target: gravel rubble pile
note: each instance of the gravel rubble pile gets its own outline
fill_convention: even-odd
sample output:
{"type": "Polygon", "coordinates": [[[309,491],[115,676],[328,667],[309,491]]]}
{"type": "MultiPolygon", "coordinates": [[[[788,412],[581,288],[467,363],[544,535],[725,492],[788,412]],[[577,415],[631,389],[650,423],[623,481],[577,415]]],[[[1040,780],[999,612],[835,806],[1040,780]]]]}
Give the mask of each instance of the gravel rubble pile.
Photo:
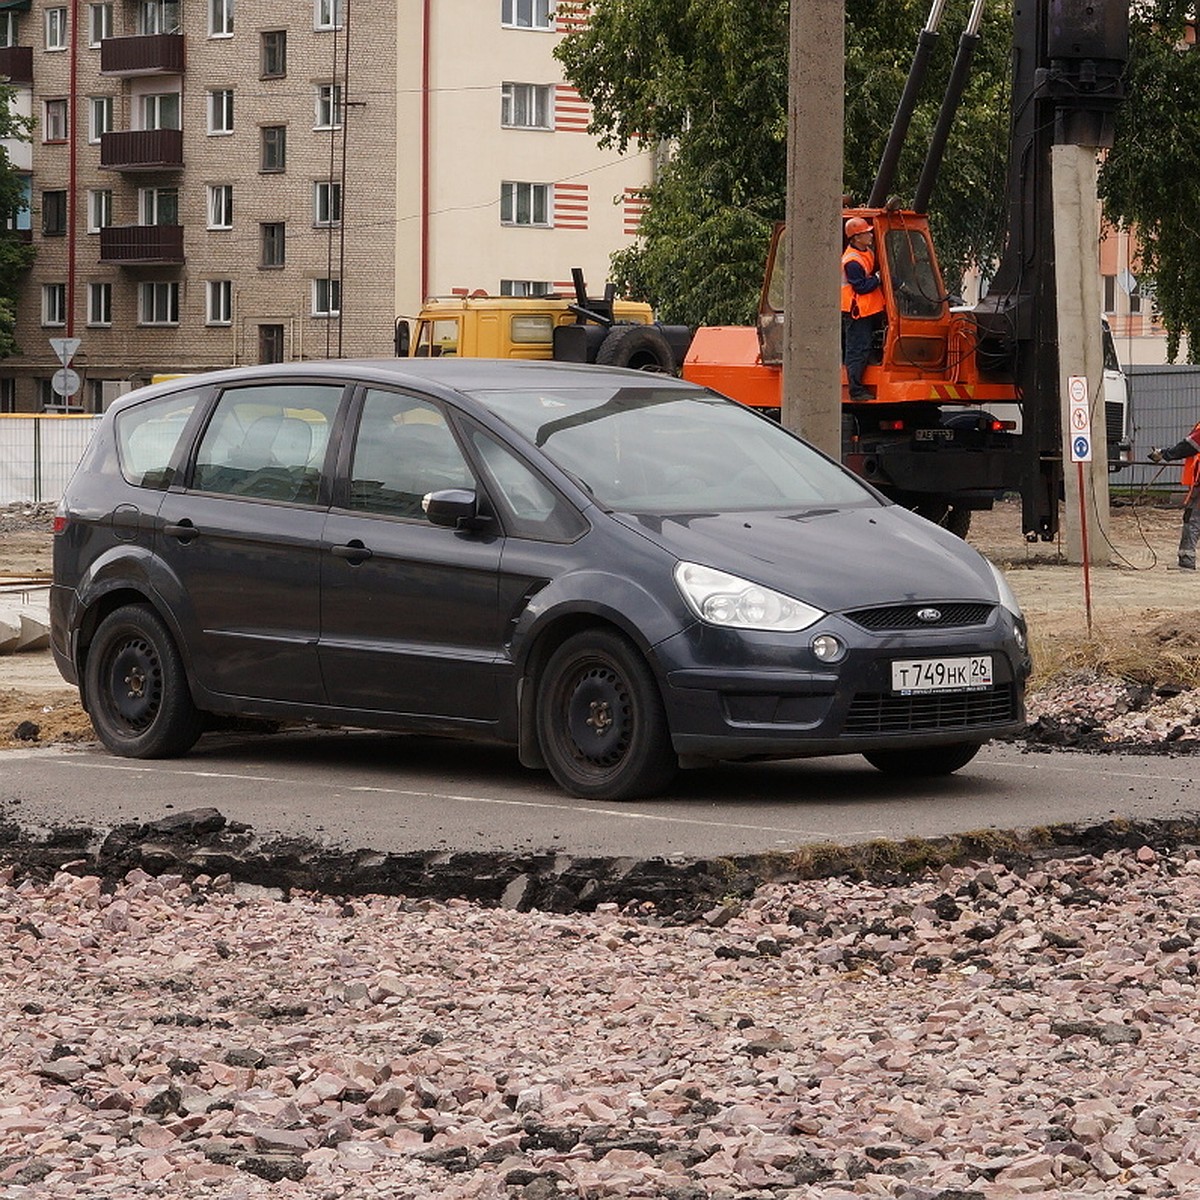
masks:
{"type": "Polygon", "coordinates": [[[31,1197],[577,1198],[894,1197],[904,1200],[985,1200],[1038,1195],[1127,1197],[1200,1195],[1200,848],[1161,853],[1147,847],[1013,869],[987,862],[885,886],[839,878],[763,886],[750,901],[719,905],[694,925],[665,925],[646,907],[559,916],[392,898],[275,897],[219,879],[130,875],[116,887],[64,872],[45,883],[0,872],[0,1196],[31,1197]]]}

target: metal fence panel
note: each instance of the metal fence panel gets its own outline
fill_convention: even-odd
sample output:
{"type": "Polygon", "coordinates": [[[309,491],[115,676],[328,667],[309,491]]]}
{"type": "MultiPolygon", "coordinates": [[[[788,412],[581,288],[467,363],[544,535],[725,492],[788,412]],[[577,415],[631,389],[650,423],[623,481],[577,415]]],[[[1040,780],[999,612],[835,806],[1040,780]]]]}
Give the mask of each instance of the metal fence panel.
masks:
{"type": "Polygon", "coordinates": [[[0,503],[57,501],[61,496],[71,475],[83,454],[101,418],[97,415],[57,414],[0,414],[0,503]]]}

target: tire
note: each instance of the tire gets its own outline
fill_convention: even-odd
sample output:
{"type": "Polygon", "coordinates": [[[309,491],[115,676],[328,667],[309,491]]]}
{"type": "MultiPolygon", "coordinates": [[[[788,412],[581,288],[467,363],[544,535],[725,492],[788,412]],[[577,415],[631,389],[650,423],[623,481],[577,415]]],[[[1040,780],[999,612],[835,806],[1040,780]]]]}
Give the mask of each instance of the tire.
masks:
{"type": "Polygon", "coordinates": [[[596,364],[621,367],[672,374],[675,368],[672,352],[666,340],[658,330],[646,325],[619,325],[613,327],[601,344],[596,356],[596,364]]]}
{"type": "Polygon", "coordinates": [[[921,748],[864,752],[863,757],[874,767],[888,775],[907,778],[933,777],[949,775],[968,764],[977,754],[981,746],[979,742],[968,742],[921,748]]]}
{"type": "Polygon", "coordinates": [[[103,619],[89,648],[84,671],[84,695],[89,716],[102,743],[114,754],[137,759],[180,756],[192,747],[203,729],[203,717],[192,701],[183,664],[172,637],[158,614],[144,605],[126,605],[103,619]]]}
{"type": "Polygon", "coordinates": [[[619,634],[603,630],[590,630],[570,637],[553,653],[540,679],[537,697],[537,729],[542,755],[553,778],[568,793],[586,799],[617,801],[652,796],[667,786],[679,767],[672,747],[661,697],[647,664],[637,650],[619,634]]]}

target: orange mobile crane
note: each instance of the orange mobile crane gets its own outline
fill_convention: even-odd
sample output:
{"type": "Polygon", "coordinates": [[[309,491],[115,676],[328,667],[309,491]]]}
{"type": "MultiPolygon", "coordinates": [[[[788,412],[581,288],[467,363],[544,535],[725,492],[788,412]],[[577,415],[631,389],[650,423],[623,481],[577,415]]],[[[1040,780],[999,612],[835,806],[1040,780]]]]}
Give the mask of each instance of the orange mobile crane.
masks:
{"type": "MultiPolygon", "coordinates": [[[[843,370],[842,449],[845,464],[897,501],[965,535],[972,510],[987,509],[1004,490],[1022,493],[1025,536],[1050,540],[1056,535],[1062,471],[1049,148],[1056,142],[1111,146],[1112,114],[1123,93],[1121,77],[1128,54],[1128,0],[1033,0],[1016,6],[1014,17],[1014,76],[1006,248],[986,299],[972,310],[951,307],[930,233],[927,207],[978,38],[985,0],[974,0],[911,207],[887,198],[946,0],[934,0],[868,202],[842,213],[871,223],[887,318],[863,380],[873,398],[852,402],[843,370]],[[1019,405],[1023,428],[994,416],[986,405],[1019,405]]],[[[781,394],[786,229],[775,227],[760,301],[758,326],[697,329],[685,359],[683,376],[778,416],[781,394]]]]}

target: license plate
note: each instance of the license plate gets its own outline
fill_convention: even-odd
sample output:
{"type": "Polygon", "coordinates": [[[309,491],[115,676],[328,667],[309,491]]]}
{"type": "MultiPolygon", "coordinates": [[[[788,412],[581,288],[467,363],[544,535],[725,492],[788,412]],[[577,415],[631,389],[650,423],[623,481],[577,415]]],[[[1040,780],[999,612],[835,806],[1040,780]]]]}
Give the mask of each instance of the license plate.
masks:
{"type": "Polygon", "coordinates": [[[892,687],[894,692],[901,694],[983,690],[993,685],[993,659],[989,654],[962,657],[898,660],[892,662],[892,687]]]}

